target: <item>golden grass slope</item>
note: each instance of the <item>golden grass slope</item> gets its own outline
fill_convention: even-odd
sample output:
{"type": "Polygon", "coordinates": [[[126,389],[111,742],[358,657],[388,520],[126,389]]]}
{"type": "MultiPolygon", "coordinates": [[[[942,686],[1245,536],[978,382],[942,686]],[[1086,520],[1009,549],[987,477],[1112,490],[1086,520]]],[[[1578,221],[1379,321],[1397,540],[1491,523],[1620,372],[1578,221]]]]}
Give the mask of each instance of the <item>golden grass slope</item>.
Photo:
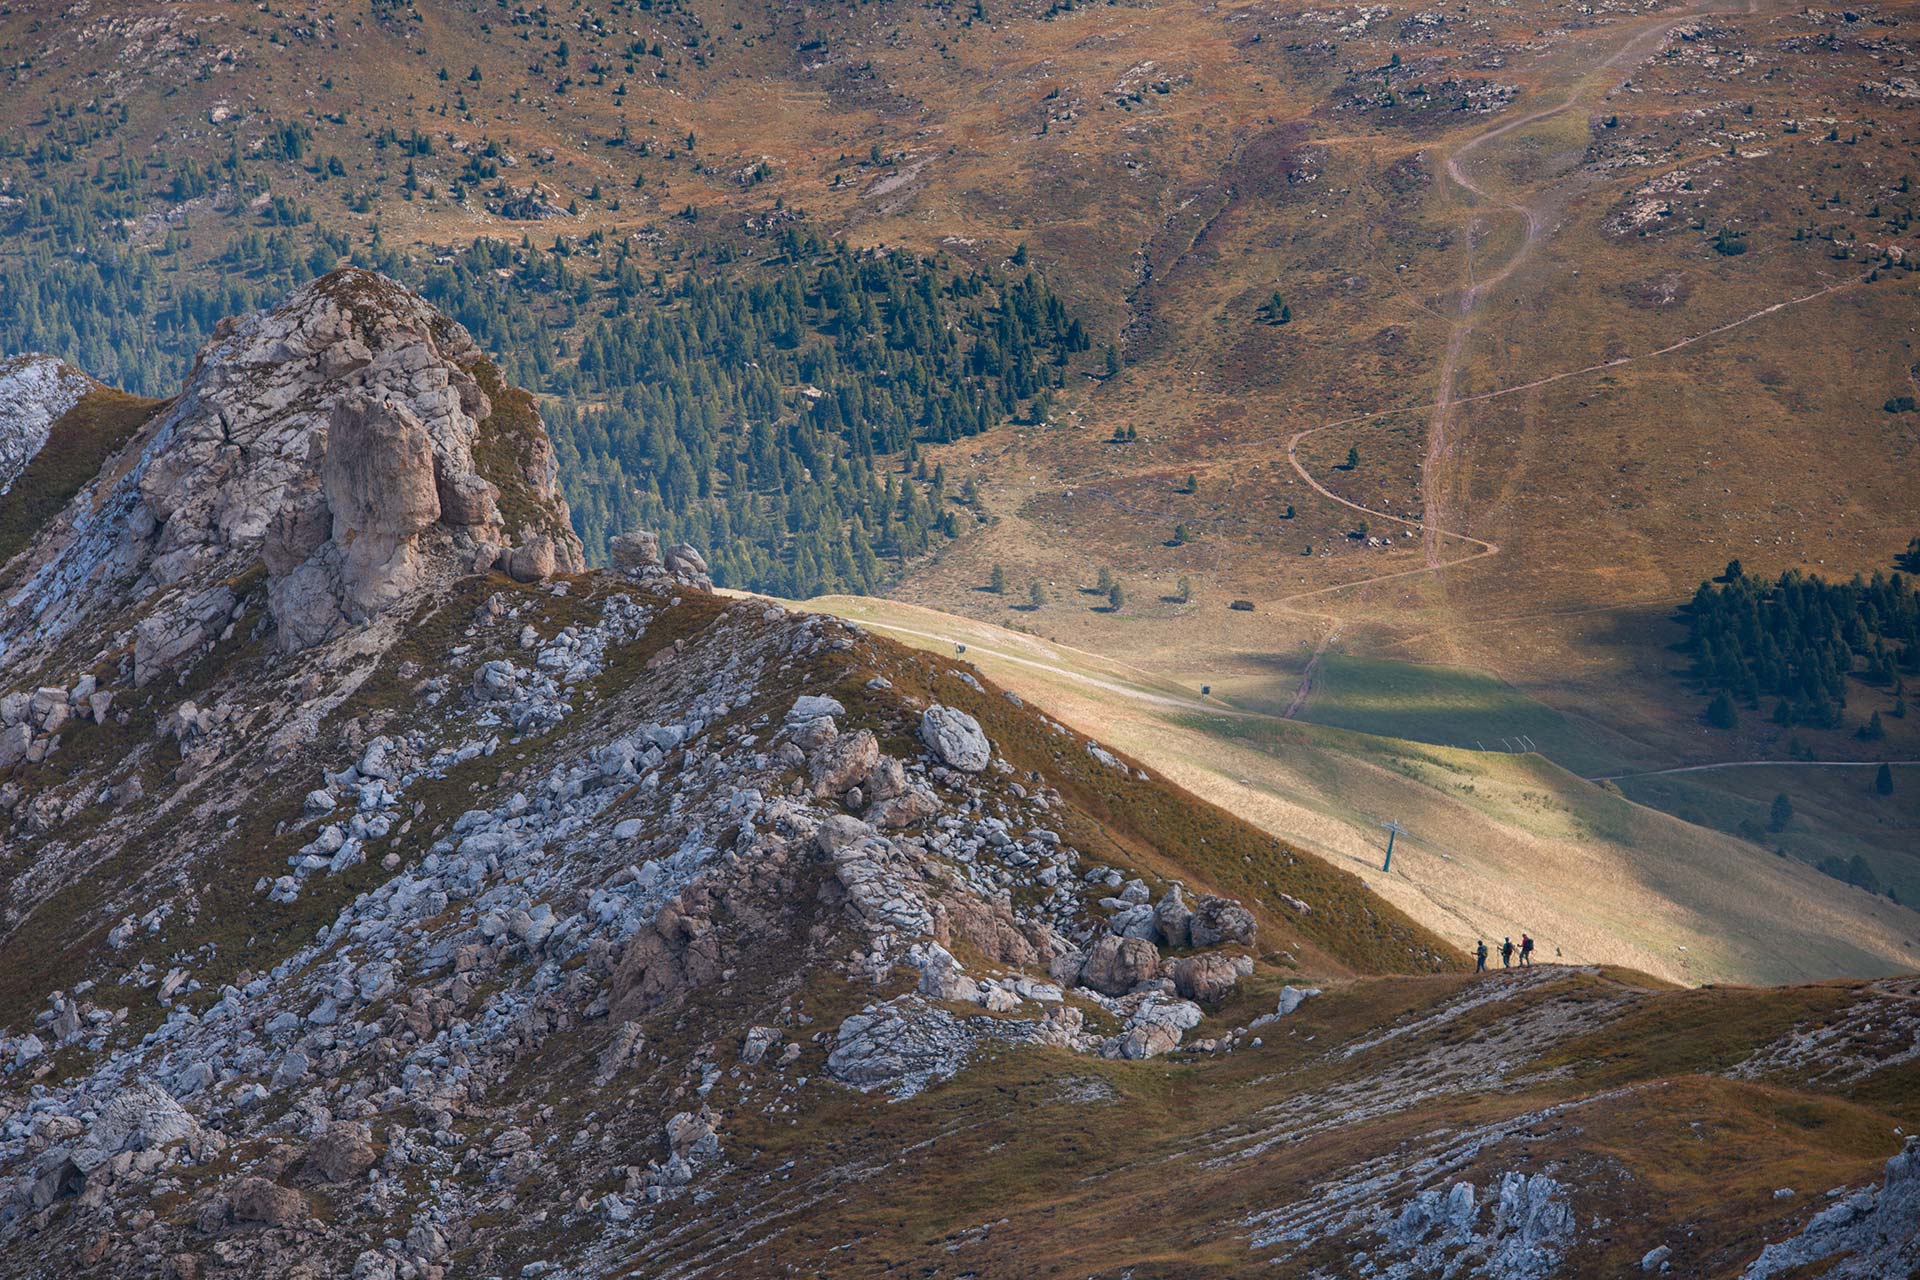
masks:
{"type": "Polygon", "coordinates": [[[966,660],[1067,723],[1141,760],[1196,793],[1358,875],[1377,893],[1462,949],[1530,932],[1546,959],[1624,965],[1679,983],[1766,983],[1908,971],[1920,965],[1920,916],[1739,839],[1647,809],[1532,754],[1482,753],[1372,736],[1204,702],[1197,691],[1086,652],[978,622],[886,600],[831,596],[807,604],[905,641],[948,654],[964,643],[966,660]],[[1380,870],[1386,820],[1399,820],[1413,834],[1396,845],[1393,871],[1380,870]]]}

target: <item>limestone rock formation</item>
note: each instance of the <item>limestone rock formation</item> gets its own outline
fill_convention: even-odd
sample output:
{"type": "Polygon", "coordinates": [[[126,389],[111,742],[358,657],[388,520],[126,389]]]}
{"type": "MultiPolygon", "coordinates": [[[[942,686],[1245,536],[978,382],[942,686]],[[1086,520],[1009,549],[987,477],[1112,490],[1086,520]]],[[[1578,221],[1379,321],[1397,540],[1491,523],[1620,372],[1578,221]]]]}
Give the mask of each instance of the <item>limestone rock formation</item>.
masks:
{"type": "MultiPolygon", "coordinates": [[[[156,416],[28,551],[19,602],[0,615],[0,642],[10,647],[52,644],[109,609],[138,618],[143,678],[149,679],[215,639],[229,626],[227,585],[263,565],[277,642],[286,651],[308,648],[373,619],[427,585],[500,565],[522,581],[585,567],[554,477],[553,453],[524,393],[501,388],[490,363],[463,330],[391,280],[350,268],[310,282],[273,310],[222,324],[175,402],[156,416]]],[[[33,363],[12,376],[45,382],[53,374],[33,363]]]]}

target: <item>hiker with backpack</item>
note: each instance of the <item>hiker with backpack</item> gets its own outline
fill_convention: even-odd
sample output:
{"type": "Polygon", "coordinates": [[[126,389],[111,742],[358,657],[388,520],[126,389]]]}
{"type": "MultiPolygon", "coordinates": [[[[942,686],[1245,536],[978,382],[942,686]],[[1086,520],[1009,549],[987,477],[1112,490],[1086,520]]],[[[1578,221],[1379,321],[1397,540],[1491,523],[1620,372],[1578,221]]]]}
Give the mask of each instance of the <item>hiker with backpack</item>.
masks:
{"type": "Polygon", "coordinates": [[[1534,942],[1528,934],[1523,933],[1520,948],[1520,964],[1524,967],[1532,967],[1532,955],[1535,948],[1534,942]]]}
{"type": "Polygon", "coordinates": [[[1504,968],[1511,968],[1515,948],[1511,938],[1507,937],[1503,941],[1500,949],[1500,953],[1504,968]]]}
{"type": "Polygon", "coordinates": [[[1476,972],[1485,972],[1487,968],[1487,962],[1489,951],[1483,938],[1478,943],[1476,953],[1476,972]]]}

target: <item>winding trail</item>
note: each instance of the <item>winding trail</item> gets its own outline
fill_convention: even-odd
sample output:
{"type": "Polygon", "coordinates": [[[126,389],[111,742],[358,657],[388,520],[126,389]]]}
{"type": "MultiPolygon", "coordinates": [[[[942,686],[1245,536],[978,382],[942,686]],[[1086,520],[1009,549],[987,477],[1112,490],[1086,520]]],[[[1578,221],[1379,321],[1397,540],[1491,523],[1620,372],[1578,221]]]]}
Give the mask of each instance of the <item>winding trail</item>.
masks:
{"type": "Polygon", "coordinates": [[[1494,125],[1460,143],[1445,158],[1447,178],[1476,202],[1519,217],[1526,227],[1519,243],[1489,275],[1475,272],[1473,240],[1484,215],[1470,210],[1466,221],[1467,283],[1459,296],[1438,373],[1435,397],[1426,403],[1354,415],[1295,432],[1287,441],[1287,461],[1295,473],[1318,495],[1346,508],[1420,532],[1425,563],[1422,567],[1375,575],[1281,597],[1276,606],[1328,623],[1330,628],[1312,653],[1285,718],[1291,718],[1306,705],[1316,664],[1343,624],[1337,615],[1290,607],[1301,600],[1456,567],[1500,554],[1498,543],[1445,527],[1440,471],[1457,447],[1452,421],[1457,407],[1525,392],[1561,381],[1668,355],[1780,312],[1864,283],[1864,276],[1837,281],[1810,292],[1787,298],[1648,352],[1618,357],[1464,397],[1454,394],[1460,365],[1482,300],[1516,271],[1549,234],[1549,218],[1561,195],[1553,189],[1531,202],[1510,201],[1492,194],[1472,176],[1465,162],[1472,153],[1496,139],[1572,109],[1593,92],[1596,75],[1636,64],[1666,43],[1675,24],[1689,17],[1731,12],[1757,13],[1759,0],[1746,0],[1738,9],[1695,7],[1665,13],[1626,39],[1614,52],[1579,76],[1561,100],[1494,125]],[[1426,450],[1421,463],[1422,515],[1418,520],[1371,508],[1329,490],[1300,460],[1299,445],[1318,432],[1422,411],[1428,414],[1426,450]],[[1442,554],[1448,539],[1469,545],[1469,553],[1447,560],[1442,554]]]}

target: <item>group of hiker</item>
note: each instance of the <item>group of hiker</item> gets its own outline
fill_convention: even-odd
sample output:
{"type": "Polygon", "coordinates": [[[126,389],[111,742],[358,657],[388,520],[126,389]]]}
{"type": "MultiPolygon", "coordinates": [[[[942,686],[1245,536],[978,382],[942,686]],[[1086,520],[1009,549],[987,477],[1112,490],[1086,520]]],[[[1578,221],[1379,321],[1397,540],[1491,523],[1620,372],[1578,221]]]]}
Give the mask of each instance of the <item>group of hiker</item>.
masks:
{"type": "MultiPolygon", "coordinates": [[[[1530,936],[1523,933],[1517,947],[1510,936],[1503,939],[1498,951],[1504,968],[1512,968],[1517,954],[1519,964],[1523,967],[1532,967],[1535,942],[1530,936]]],[[[1485,940],[1480,939],[1476,949],[1476,972],[1485,972],[1488,968],[1489,948],[1485,940]]]]}

